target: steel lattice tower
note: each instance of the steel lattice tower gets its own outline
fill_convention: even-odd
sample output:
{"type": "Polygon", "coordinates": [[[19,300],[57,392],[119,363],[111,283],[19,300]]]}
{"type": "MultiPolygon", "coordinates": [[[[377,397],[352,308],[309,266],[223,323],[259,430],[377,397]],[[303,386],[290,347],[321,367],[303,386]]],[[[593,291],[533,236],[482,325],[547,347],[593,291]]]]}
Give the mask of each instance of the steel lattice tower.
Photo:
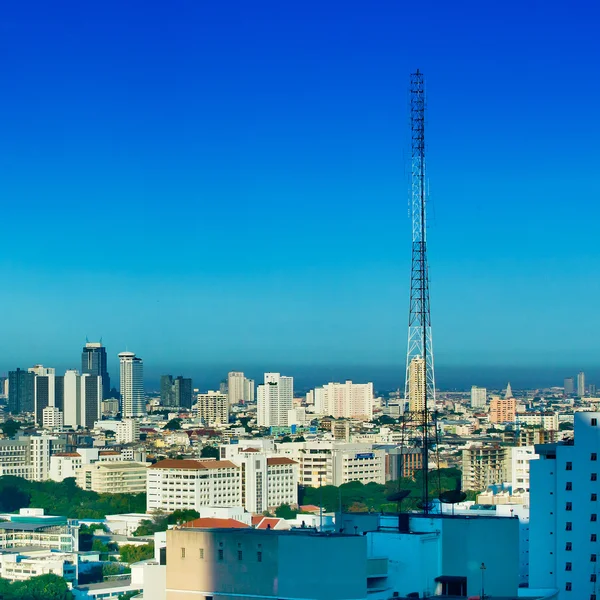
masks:
{"type": "Polygon", "coordinates": [[[423,74],[418,70],[410,75],[411,164],[412,260],[405,389],[405,398],[409,403],[409,411],[404,414],[403,427],[414,432],[418,439],[413,439],[413,443],[420,447],[422,455],[422,506],[425,513],[430,511],[429,494],[430,489],[429,452],[432,446],[437,447],[437,429],[435,411],[435,384],[429,289],[429,275],[427,258],[426,219],[425,113],[426,103],[425,90],[423,74]]]}
{"type": "Polygon", "coordinates": [[[423,74],[418,70],[410,76],[411,145],[412,166],[411,173],[412,258],[410,300],[405,389],[405,399],[411,398],[411,392],[416,393],[420,390],[411,390],[410,379],[411,362],[415,359],[423,359],[425,370],[425,380],[422,392],[425,407],[429,409],[435,404],[435,383],[429,289],[429,276],[427,258],[426,225],[425,133],[425,91],[423,74]]]}

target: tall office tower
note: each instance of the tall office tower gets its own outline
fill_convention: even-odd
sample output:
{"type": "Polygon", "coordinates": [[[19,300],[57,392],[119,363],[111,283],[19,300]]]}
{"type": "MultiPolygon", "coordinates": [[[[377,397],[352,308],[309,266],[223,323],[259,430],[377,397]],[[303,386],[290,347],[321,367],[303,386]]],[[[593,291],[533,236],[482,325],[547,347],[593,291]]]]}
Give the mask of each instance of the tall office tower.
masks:
{"type": "Polygon", "coordinates": [[[245,395],[245,385],[246,379],[243,372],[229,372],[228,375],[227,387],[228,391],[228,400],[230,405],[237,404],[241,401],[246,400],[245,395]]]}
{"type": "Polygon", "coordinates": [[[264,384],[258,386],[258,391],[257,395],[258,399],[257,414],[258,425],[263,427],[280,426],[287,426],[288,410],[293,409],[293,377],[282,376],[278,373],[264,373],[264,384]]]}
{"type": "Polygon", "coordinates": [[[82,375],[88,374],[95,376],[100,376],[102,380],[102,399],[110,398],[110,378],[107,369],[107,355],[105,347],[102,346],[101,342],[87,342],[82,352],[82,375]]]}
{"type": "Polygon", "coordinates": [[[101,376],[96,376],[88,374],[81,375],[81,407],[80,416],[81,426],[85,428],[92,428],[95,422],[101,418],[101,411],[104,383],[101,376]]]}
{"type": "Polygon", "coordinates": [[[144,416],[146,411],[143,382],[143,362],[141,358],[136,357],[135,353],[129,352],[123,352],[118,355],[120,362],[120,390],[122,401],[122,414],[123,418],[144,416]]]}
{"type": "Polygon", "coordinates": [[[25,371],[17,367],[16,371],[10,371],[8,378],[9,385],[8,394],[8,409],[14,415],[26,412],[31,414],[34,410],[34,386],[35,374],[29,371],[25,371]]]}
{"type": "Polygon", "coordinates": [[[478,408],[485,407],[487,402],[487,392],[486,388],[476,386],[472,386],[471,393],[471,404],[470,404],[472,408],[478,408]]]}
{"type": "Polygon", "coordinates": [[[317,388],[314,395],[318,400],[318,406],[315,404],[318,413],[332,416],[335,418],[362,418],[371,419],[373,412],[373,406],[374,396],[372,383],[360,384],[356,384],[351,381],[347,381],[344,383],[337,383],[331,382],[321,388],[317,388]]]}
{"type": "Polygon", "coordinates": [[[577,394],[580,398],[585,396],[585,373],[582,371],[580,371],[577,376],[577,394]]]}
{"type": "Polygon", "coordinates": [[[36,424],[42,425],[43,421],[43,410],[47,407],[54,407],[63,410],[64,388],[64,377],[55,375],[55,368],[46,368],[41,365],[37,365],[28,370],[35,375],[34,382],[34,418],[36,424]]]}
{"type": "Polygon", "coordinates": [[[573,377],[569,377],[564,379],[564,398],[568,398],[573,396],[575,392],[575,384],[574,379],[573,377]]]}
{"type": "Polygon", "coordinates": [[[255,399],[255,381],[252,379],[245,378],[244,389],[244,402],[254,403],[255,399]]]}
{"type": "Polygon", "coordinates": [[[162,375],[160,381],[160,397],[161,405],[166,406],[175,406],[175,401],[173,385],[173,375],[162,375]]]}
{"type": "Polygon", "coordinates": [[[191,408],[192,404],[192,379],[179,376],[174,379],[173,388],[175,400],[175,405],[178,407],[187,408],[191,408]]]}
{"type": "Polygon", "coordinates": [[[425,411],[425,398],[426,386],[425,379],[426,375],[425,360],[422,356],[415,356],[410,363],[408,378],[409,384],[408,388],[409,392],[408,398],[409,402],[409,410],[412,412],[420,412],[425,411]]]}

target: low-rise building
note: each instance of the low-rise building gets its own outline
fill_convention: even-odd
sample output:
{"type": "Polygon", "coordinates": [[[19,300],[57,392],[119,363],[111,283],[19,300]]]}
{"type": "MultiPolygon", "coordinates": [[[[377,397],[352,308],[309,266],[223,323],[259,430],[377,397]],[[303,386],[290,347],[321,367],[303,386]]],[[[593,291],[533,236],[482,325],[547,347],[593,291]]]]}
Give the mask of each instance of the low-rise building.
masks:
{"type": "Polygon", "coordinates": [[[78,575],[78,559],[77,554],[46,550],[24,550],[0,552],[0,577],[12,581],[23,581],[33,577],[52,573],[61,577],[70,583],[76,583],[78,575]]]}
{"type": "Polygon", "coordinates": [[[77,485],[83,489],[101,493],[144,493],[146,490],[147,464],[129,461],[107,461],[84,465],[77,471],[76,478],[77,485]]]}

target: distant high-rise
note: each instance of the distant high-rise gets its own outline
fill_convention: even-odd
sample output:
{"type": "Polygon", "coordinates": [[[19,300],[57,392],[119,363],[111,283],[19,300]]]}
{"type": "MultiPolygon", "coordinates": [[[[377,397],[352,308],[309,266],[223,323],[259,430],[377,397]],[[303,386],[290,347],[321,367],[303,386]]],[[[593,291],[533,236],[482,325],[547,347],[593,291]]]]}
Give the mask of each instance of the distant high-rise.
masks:
{"type": "Polygon", "coordinates": [[[8,382],[9,386],[8,393],[8,410],[14,415],[25,412],[32,413],[34,410],[34,383],[35,375],[33,372],[27,371],[17,368],[16,371],[10,371],[8,377],[8,382]]]}
{"type": "Polygon", "coordinates": [[[174,406],[175,402],[173,384],[173,375],[162,375],[160,381],[160,397],[161,405],[166,406],[174,406]]]}
{"type": "Polygon", "coordinates": [[[415,356],[410,363],[408,376],[409,376],[408,396],[409,404],[409,410],[413,412],[425,410],[426,370],[425,360],[420,356],[415,356]]]}
{"type": "Polygon", "coordinates": [[[254,402],[255,396],[255,385],[254,380],[246,378],[243,372],[235,372],[233,371],[228,373],[227,388],[228,401],[230,405],[237,404],[241,402],[254,402]]]}
{"type": "Polygon", "coordinates": [[[582,371],[580,371],[577,376],[577,394],[580,398],[581,397],[585,396],[585,373],[582,371]]]}
{"type": "Polygon", "coordinates": [[[110,398],[110,378],[107,369],[107,357],[106,350],[101,343],[93,342],[87,342],[82,352],[82,366],[81,373],[96,376],[100,376],[102,380],[102,398],[110,398]]]}
{"type": "Polygon", "coordinates": [[[258,386],[257,401],[258,401],[257,412],[258,425],[263,427],[278,426],[287,426],[288,411],[293,407],[293,377],[282,376],[278,373],[265,373],[264,378],[264,384],[258,386]]]}
{"type": "Polygon", "coordinates": [[[63,421],[65,425],[73,428],[82,427],[91,428],[101,416],[102,388],[103,384],[101,376],[85,374],[81,375],[75,370],[67,370],[64,376],[64,384],[63,421]]]}
{"type": "Polygon", "coordinates": [[[476,386],[472,386],[471,393],[471,408],[478,408],[485,407],[487,402],[487,392],[486,388],[476,386]]]}
{"type": "Polygon", "coordinates": [[[597,388],[596,384],[589,384],[588,387],[588,391],[590,396],[592,397],[596,397],[597,388]]]}
{"type": "Polygon", "coordinates": [[[143,380],[143,362],[141,358],[136,357],[135,353],[129,352],[123,352],[118,355],[120,362],[120,391],[122,399],[122,414],[123,418],[143,416],[146,414],[143,380]]]}
{"type": "Polygon", "coordinates": [[[192,379],[179,376],[174,379],[173,385],[175,401],[175,406],[183,408],[191,408],[192,404],[192,379]]]}
{"type": "Polygon", "coordinates": [[[575,384],[574,379],[573,377],[569,377],[564,379],[564,397],[568,398],[573,396],[575,392],[575,384]]]}
{"type": "Polygon", "coordinates": [[[316,413],[333,416],[335,418],[350,418],[355,417],[370,420],[372,417],[374,396],[372,383],[360,384],[353,383],[351,380],[344,383],[337,383],[331,382],[321,388],[317,388],[313,396],[319,402],[315,404],[316,413]]]}
{"type": "Polygon", "coordinates": [[[55,376],[55,368],[47,368],[42,365],[36,365],[28,370],[34,375],[34,407],[35,423],[41,426],[43,423],[43,409],[49,407],[53,407],[62,411],[64,407],[64,376],[55,376]]]}

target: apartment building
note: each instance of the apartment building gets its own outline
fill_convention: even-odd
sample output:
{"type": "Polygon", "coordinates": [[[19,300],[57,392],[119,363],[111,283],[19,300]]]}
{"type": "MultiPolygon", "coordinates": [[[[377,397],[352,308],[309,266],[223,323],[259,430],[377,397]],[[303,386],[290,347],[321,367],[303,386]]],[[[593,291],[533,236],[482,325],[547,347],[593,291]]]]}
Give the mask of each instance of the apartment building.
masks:
{"type": "MultiPolygon", "coordinates": [[[[197,403],[195,409],[196,416],[206,425],[210,426],[218,424],[227,424],[229,420],[229,402],[228,395],[222,393],[218,391],[209,390],[207,393],[199,393],[197,396],[197,403]]],[[[236,383],[238,378],[233,378],[236,383]]]]}
{"type": "Polygon", "coordinates": [[[140,425],[138,420],[134,418],[125,418],[118,422],[117,421],[115,436],[115,440],[117,444],[125,444],[138,442],[140,439],[140,425]]]}
{"type": "Polygon", "coordinates": [[[239,466],[228,460],[185,460],[167,459],[150,466],[147,473],[147,511],[159,510],[167,512],[172,512],[177,509],[198,509],[203,506],[241,506],[241,470],[239,466]]]}
{"type": "Polygon", "coordinates": [[[501,398],[497,396],[493,396],[490,403],[490,407],[489,418],[491,423],[513,423],[516,419],[516,401],[513,397],[501,398]]]}
{"type": "Polygon", "coordinates": [[[374,397],[373,388],[373,383],[357,384],[347,380],[345,383],[339,383],[331,382],[321,388],[316,388],[314,391],[315,411],[319,414],[328,415],[338,418],[356,418],[369,420],[372,418],[374,397]]]}
{"type": "Polygon", "coordinates": [[[535,451],[535,446],[524,446],[522,447],[513,447],[509,448],[510,454],[510,469],[508,474],[507,481],[511,484],[513,493],[520,488],[526,492],[530,492],[530,462],[539,458],[535,451]]]}
{"type": "Polygon", "coordinates": [[[570,441],[535,446],[539,459],[530,464],[531,489],[530,494],[530,586],[557,590],[557,600],[595,600],[600,593],[598,566],[600,551],[598,543],[600,532],[600,475],[600,463],[598,459],[600,452],[600,412],[576,412],[574,416],[574,438],[570,441]]]}
{"type": "Polygon", "coordinates": [[[146,490],[147,464],[130,461],[106,461],[83,465],[76,473],[76,484],[83,489],[100,493],[144,493],[146,490]]]}
{"type": "Polygon", "coordinates": [[[485,490],[489,485],[506,482],[508,475],[508,463],[510,456],[510,449],[504,446],[494,445],[474,444],[462,450],[462,489],[480,491],[485,490]]]}
{"type": "Polygon", "coordinates": [[[384,484],[386,480],[386,454],[384,449],[374,449],[371,443],[347,443],[332,441],[316,441],[314,442],[298,442],[277,445],[278,455],[288,456],[299,463],[299,484],[311,487],[318,487],[322,485],[333,485],[337,486],[352,481],[360,481],[365,484],[372,482],[384,484]]]}
{"type": "Polygon", "coordinates": [[[58,437],[45,435],[21,436],[13,440],[9,439],[0,440],[0,476],[11,475],[35,481],[43,481],[49,478],[50,461],[53,453],[63,451],[65,447],[65,440],[58,437]]]}
{"type": "Polygon", "coordinates": [[[558,413],[550,411],[545,412],[531,412],[519,413],[518,418],[519,423],[528,425],[529,426],[540,427],[548,431],[559,431],[559,422],[558,413]]]}

